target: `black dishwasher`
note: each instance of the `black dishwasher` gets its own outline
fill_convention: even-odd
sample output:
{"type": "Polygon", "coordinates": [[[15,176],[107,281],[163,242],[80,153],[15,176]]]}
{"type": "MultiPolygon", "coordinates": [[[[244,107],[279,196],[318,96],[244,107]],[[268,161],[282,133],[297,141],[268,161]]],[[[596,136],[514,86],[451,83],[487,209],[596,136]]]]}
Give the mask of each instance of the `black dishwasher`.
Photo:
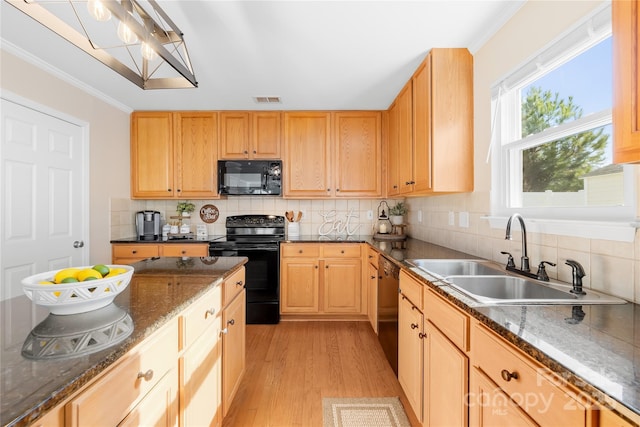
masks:
{"type": "Polygon", "coordinates": [[[398,362],[398,300],[399,278],[399,267],[380,254],[378,265],[378,339],[391,366],[397,376],[398,362]]]}

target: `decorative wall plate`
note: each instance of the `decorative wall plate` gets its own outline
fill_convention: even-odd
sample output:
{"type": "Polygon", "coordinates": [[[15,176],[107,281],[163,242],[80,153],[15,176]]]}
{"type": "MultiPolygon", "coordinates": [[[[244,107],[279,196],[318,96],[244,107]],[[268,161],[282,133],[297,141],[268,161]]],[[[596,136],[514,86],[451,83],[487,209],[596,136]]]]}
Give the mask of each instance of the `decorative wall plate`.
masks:
{"type": "Polygon", "coordinates": [[[210,204],[208,204],[203,206],[200,210],[200,217],[204,223],[214,223],[219,217],[219,211],[217,207],[210,204]]]}

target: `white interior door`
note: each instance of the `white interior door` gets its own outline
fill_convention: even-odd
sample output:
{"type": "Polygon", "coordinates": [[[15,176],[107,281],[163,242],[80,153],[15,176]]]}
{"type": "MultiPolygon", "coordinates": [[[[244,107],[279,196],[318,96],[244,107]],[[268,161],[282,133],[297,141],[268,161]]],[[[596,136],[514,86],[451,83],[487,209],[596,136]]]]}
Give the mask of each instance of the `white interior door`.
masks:
{"type": "Polygon", "coordinates": [[[1,163],[0,186],[1,196],[0,223],[0,270],[2,281],[0,288],[0,301],[23,294],[20,280],[30,275],[59,268],[84,265],[88,257],[88,246],[86,236],[88,212],[87,188],[88,176],[88,160],[84,128],[70,122],[2,98],[1,103],[1,163]]]}

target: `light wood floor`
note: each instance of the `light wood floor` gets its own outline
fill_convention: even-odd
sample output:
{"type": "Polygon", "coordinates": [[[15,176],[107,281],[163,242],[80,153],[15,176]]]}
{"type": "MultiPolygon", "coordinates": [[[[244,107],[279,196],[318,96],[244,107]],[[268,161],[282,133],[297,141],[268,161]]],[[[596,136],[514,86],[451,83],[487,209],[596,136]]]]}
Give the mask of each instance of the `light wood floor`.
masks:
{"type": "Polygon", "coordinates": [[[399,396],[413,427],[419,425],[399,384],[378,343],[377,338],[368,322],[289,321],[274,325],[247,325],[247,367],[239,390],[223,423],[223,427],[237,427],[241,426],[268,427],[322,426],[322,397],[378,397],[399,396]]]}

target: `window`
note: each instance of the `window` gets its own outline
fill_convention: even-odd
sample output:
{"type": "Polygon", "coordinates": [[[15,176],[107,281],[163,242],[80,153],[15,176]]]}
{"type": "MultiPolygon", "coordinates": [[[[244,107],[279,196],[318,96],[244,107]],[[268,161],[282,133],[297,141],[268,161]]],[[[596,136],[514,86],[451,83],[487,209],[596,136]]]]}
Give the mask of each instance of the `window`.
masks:
{"type": "Polygon", "coordinates": [[[611,8],[607,5],[574,29],[547,47],[530,61],[498,83],[492,92],[493,121],[492,128],[493,178],[492,207],[494,215],[509,215],[515,211],[534,218],[598,220],[602,221],[631,220],[635,219],[635,190],[632,167],[612,164],[612,63],[611,8]]]}

